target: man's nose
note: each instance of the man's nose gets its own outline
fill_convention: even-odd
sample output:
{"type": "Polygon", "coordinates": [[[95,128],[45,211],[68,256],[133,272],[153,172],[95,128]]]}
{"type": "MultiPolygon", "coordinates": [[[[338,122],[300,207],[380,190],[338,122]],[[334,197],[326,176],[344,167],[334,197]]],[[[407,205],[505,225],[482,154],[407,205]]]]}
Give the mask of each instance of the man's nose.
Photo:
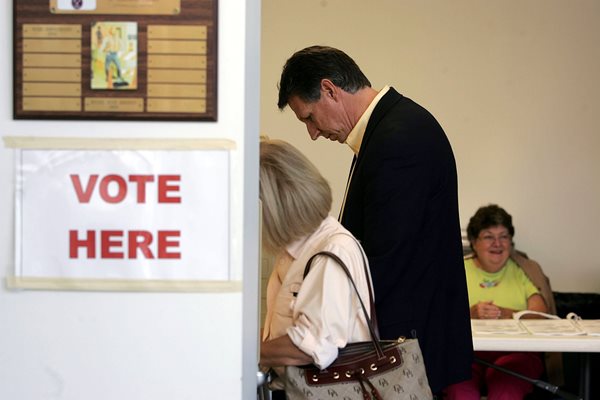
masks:
{"type": "Polygon", "coordinates": [[[314,142],[315,139],[316,141],[319,136],[320,130],[313,126],[307,126],[307,128],[309,135],[314,142]]]}

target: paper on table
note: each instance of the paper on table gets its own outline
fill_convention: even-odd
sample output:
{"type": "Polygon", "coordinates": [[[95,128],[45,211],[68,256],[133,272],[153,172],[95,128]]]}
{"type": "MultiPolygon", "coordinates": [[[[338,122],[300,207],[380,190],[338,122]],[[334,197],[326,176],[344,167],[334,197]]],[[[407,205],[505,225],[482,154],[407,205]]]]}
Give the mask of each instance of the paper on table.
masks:
{"type": "Polygon", "coordinates": [[[509,319],[487,320],[479,319],[472,319],[471,322],[472,332],[478,334],[526,334],[529,332],[522,327],[519,320],[509,319]]]}
{"type": "Polygon", "coordinates": [[[562,336],[585,335],[586,333],[579,328],[573,321],[566,319],[547,319],[543,320],[537,319],[528,319],[526,320],[520,320],[521,324],[532,334],[536,335],[553,336],[562,336]]]}
{"type": "Polygon", "coordinates": [[[600,320],[587,320],[579,319],[581,320],[576,320],[575,323],[578,327],[588,335],[596,336],[600,336],[600,320]]]}
{"type": "Polygon", "coordinates": [[[549,319],[557,319],[555,320],[562,319],[556,315],[551,314],[532,310],[524,310],[517,312],[513,313],[513,318],[517,320],[519,320],[522,316],[529,315],[535,315],[543,317],[549,319]]]}

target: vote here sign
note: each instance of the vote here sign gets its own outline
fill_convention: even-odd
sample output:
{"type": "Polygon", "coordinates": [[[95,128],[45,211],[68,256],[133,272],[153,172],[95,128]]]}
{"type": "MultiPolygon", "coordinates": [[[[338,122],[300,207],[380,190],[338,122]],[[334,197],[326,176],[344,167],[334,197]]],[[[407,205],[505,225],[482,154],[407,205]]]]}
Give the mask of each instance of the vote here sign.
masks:
{"type": "Polygon", "coordinates": [[[229,255],[230,155],[227,149],[170,150],[46,150],[22,149],[17,151],[16,209],[16,278],[56,279],[61,282],[72,280],[135,281],[230,281],[229,255]]]}

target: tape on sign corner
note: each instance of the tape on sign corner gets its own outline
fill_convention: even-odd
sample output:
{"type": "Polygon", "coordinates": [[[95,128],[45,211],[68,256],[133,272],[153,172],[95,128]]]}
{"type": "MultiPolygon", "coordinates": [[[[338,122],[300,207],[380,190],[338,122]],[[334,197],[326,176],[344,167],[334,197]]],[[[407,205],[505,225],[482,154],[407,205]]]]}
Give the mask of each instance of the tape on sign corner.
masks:
{"type": "Polygon", "coordinates": [[[206,292],[211,293],[228,292],[233,293],[242,291],[242,281],[224,281],[150,280],[105,279],[74,279],[52,278],[24,277],[12,277],[6,277],[6,288],[13,290],[20,290],[24,289],[37,290],[94,291],[144,292],[206,292]]]}
{"type": "Polygon", "coordinates": [[[237,146],[235,141],[228,139],[171,138],[167,139],[159,138],[117,138],[63,137],[3,136],[5,147],[10,148],[33,149],[96,150],[235,150],[237,146]]]}

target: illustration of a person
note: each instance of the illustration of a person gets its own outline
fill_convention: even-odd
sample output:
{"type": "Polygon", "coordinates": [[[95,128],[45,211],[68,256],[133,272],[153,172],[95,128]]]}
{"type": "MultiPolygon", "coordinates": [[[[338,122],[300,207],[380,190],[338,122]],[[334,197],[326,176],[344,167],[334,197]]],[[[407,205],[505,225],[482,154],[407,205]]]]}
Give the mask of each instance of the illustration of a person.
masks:
{"type": "Polygon", "coordinates": [[[128,82],[123,79],[121,71],[121,66],[119,61],[118,52],[119,48],[118,43],[115,37],[114,27],[109,27],[105,35],[104,35],[100,49],[105,55],[105,73],[107,84],[109,81],[111,64],[115,65],[117,75],[116,77],[117,81],[113,82],[112,87],[127,86],[128,82]]]}

